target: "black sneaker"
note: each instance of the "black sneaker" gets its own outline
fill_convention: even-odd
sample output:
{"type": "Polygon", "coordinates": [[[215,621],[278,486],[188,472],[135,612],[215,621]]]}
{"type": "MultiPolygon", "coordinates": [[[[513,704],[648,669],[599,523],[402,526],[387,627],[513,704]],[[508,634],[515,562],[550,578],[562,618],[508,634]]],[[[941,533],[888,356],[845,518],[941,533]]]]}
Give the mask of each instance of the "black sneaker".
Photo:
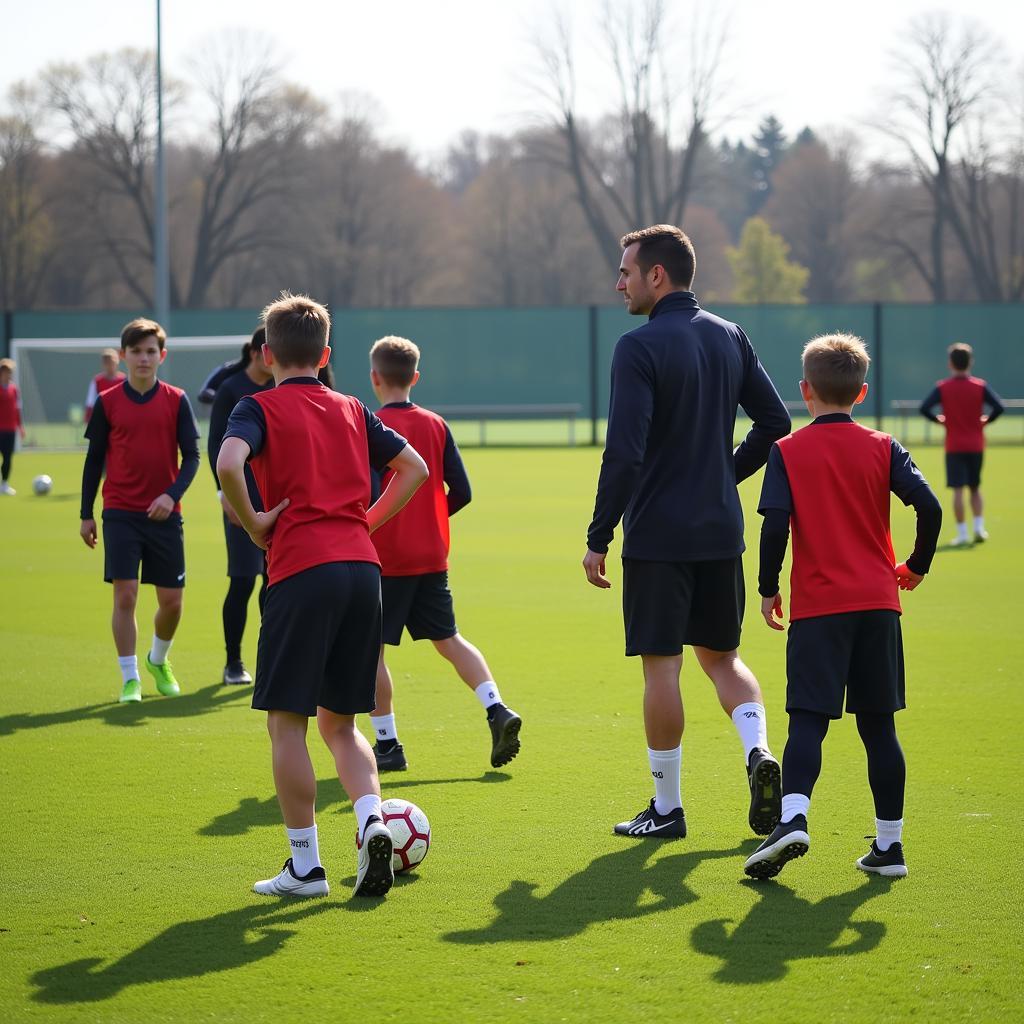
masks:
{"type": "Polygon", "coordinates": [[[631,820],[614,825],[614,834],[643,838],[685,838],[687,833],[685,815],[682,808],[677,808],[665,815],[659,814],[655,808],[655,800],[652,798],[648,807],[631,820]]]}
{"type": "Polygon", "coordinates": [[[488,709],[488,721],[492,737],[492,746],[490,763],[493,768],[498,768],[510,763],[520,751],[519,733],[522,725],[521,717],[503,704],[497,704],[488,709]]]}
{"type": "Polygon", "coordinates": [[[393,858],[393,839],[388,829],[377,815],[371,815],[368,820],[361,839],[357,836],[357,874],[354,895],[368,897],[382,897],[390,890],[394,882],[393,858]]]}
{"type": "Polygon", "coordinates": [[[402,744],[395,742],[390,746],[382,749],[380,742],[374,745],[373,750],[378,772],[405,771],[408,766],[402,744]]]}
{"type": "Polygon", "coordinates": [[[223,674],[222,681],[224,685],[247,685],[253,682],[251,675],[249,674],[241,660],[229,661],[224,669],[223,674]]]}
{"type": "Polygon", "coordinates": [[[785,824],[779,823],[770,835],[747,860],[744,865],[744,872],[755,879],[767,879],[776,876],[789,861],[805,855],[809,848],[809,836],[807,830],[807,821],[804,815],[797,815],[785,824]]]}
{"type": "Polygon", "coordinates": [[[757,835],[769,835],[779,821],[781,814],[781,770],[778,761],[766,750],[756,747],[751,752],[747,765],[748,781],[751,797],[748,819],[750,827],[757,835]]]}
{"type": "Polygon", "coordinates": [[[863,871],[896,878],[906,877],[908,873],[903,852],[902,844],[898,842],[892,844],[885,852],[879,851],[874,839],[868,852],[856,861],[856,866],[863,871]]]}

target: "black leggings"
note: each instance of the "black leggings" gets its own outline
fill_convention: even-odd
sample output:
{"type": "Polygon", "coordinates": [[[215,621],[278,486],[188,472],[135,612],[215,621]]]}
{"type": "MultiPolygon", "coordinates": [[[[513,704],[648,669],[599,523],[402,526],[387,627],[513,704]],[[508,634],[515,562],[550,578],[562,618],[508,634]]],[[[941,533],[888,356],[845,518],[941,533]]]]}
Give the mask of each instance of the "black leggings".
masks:
{"type": "Polygon", "coordinates": [[[0,431],[0,480],[7,482],[10,475],[12,456],[15,444],[16,431],[0,431]]]}
{"type": "MultiPolygon", "coordinates": [[[[903,815],[906,770],[904,756],[896,734],[894,714],[862,714],[856,716],[858,730],[867,754],[869,783],[873,797],[876,817],[882,820],[900,820],[903,815]]],[[[821,770],[823,742],[831,722],[827,716],[802,710],[790,711],[789,735],[783,758],[783,794],[799,793],[810,797],[821,770]]]]}
{"type": "MultiPolygon", "coordinates": [[[[223,624],[227,662],[237,661],[241,659],[241,644],[247,619],[248,602],[255,585],[256,577],[230,577],[229,587],[223,606],[223,624]]],[[[262,582],[258,597],[259,607],[262,615],[267,585],[267,576],[262,574],[262,582]]]]}

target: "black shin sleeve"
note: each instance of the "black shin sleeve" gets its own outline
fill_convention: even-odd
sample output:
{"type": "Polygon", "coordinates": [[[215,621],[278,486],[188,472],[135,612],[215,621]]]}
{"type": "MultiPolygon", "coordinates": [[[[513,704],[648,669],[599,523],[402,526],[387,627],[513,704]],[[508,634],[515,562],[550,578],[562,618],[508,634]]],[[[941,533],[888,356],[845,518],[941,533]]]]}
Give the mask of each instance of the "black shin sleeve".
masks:
{"type": "Polygon", "coordinates": [[[241,660],[241,644],[246,623],[248,601],[255,584],[255,578],[245,577],[230,577],[229,588],[223,606],[223,624],[227,662],[241,660]]]}
{"type": "Polygon", "coordinates": [[[857,726],[867,754],[869,782],[874,801],[876,817],[882,820],[895,821],[903,817],[906,770],[904,756],[897,737],[893,714],[863,714],[856,715],[857,726]]]}
{"type": "Polygon", "coordinates": [[[830,721],[827,716],[809,711],[795,710],[789,712],[789,733],[783,759],[783,794],[799,793],[810,797],[821,770],[823,742],[828,730],[830,721]]]}

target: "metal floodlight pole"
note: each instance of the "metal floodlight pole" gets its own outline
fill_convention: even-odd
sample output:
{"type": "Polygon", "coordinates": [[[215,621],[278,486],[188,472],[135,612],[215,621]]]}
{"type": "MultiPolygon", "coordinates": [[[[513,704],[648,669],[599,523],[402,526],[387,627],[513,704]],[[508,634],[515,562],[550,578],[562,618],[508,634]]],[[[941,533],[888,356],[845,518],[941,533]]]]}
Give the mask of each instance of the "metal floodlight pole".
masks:
{"type": "Polygon", "coordinates": [[[155,181],[154,252],[154,300],[156,320],[170,333],[170,277],[167,220],[167,197],[163,134],[162,44],[161,33],[161,0],[156,0],[157,31],[156,36],[156,95],[157,117],[155,181]]]}

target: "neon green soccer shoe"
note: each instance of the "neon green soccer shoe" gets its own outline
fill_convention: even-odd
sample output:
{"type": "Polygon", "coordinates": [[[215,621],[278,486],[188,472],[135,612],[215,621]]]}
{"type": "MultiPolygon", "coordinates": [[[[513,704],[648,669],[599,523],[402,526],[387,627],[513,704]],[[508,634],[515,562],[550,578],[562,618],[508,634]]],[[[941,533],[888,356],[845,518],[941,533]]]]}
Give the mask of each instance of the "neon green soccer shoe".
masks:
{"type": "Polygon", "coordinates": [[[124,682],[122,692],[118,699],[118,703],[141,702],[142,698],[141,687],[141,682],[137,679],[131,679],[124,682]]]}
{"type": "Polygon", "coordinates": [[[180,688],[172,670],[171,664],[167,661],[159,665],[152,664],[148,653],[146,659],[146,667],[154,678],[158,692],[164,696],[176,696],[180,694],[180,688]]]}

